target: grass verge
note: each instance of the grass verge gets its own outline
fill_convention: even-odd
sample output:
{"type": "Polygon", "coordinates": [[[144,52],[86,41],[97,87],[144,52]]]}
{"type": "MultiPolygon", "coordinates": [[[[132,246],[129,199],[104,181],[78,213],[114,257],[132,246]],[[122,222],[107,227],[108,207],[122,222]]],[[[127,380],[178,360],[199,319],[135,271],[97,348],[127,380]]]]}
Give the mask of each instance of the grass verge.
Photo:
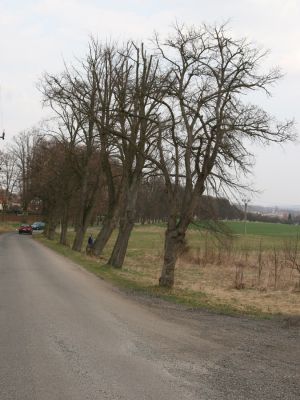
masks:
{"type": "Polygon", "coordinates": [[[19,225],[18,223],[2,222],[0,224],[0,234],[3,233],[15,231],[16,229],[19,225]]]}
{"type": "Polygon", "coordinates": [[[126,268],[120,270],[112,268],[105,263],[103,259],[89,257],[82,253],[78,253],[73,251],[68,247],[59,244],[55,241],[51,241],[42,236],[37,236],[37,240],[51,249],[66,257],[100,278],[105,280],[113,284],[119,288],[127,292],[152,298],[157,298],[174,303],[182,305],[191,309],[203,309],[220,314],[240,316],[245,315],[257,318],[271,318],[274,314],[264,312],[257,308],[250,305],[241,307],[239,304],[234,305],[222,300],[218,300],[208,294],[201,291],[193,291],[188,289],[174,288],[170,289],[162,288],[157,285],[150,284],[137,280],[135,275],[133,280],[131,275],[126,273],[126,268]]]}

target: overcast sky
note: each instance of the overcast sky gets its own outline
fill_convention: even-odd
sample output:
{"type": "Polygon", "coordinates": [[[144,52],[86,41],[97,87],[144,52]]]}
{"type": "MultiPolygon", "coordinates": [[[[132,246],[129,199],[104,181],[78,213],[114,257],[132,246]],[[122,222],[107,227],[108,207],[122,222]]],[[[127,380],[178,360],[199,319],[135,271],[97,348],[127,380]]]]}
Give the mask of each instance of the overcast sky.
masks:
{"type": "MultiPolygon", "coordinates": [[[[109,0],[0,0],[0,49],[1,53],[0,82],[0,130],[6,129],[8,138],[38,123],[45,114],[42,109],[40,95],[35,86],[43,72],[59,72],[63,67],[63,58],[67,62],[84,55],[90,34],[96,36],[101,40],[112,39],[120,40],[130,38],[147,39],[155,29],[163,34],[168,32],[175,21],[196,25],[205,22],[209,24],[229,22],[229,27],[235,37],[247,37],[254,43],[271,51],[266,64],[280,67],[285,75],[274,89],[272,98],[258,97],[257,102],[279,119],[294,118],[299,131],[300,112],[300,0],[153,0],[109,0]]],[[[300,145],[290,144],[282,147],[274,145],[256,149],[257,161],[251,181],[262,192],[253,199],[254,203],[265,205],[272,204],[300,204],[300,145]]],[[[5,142],[0,142],[1,147],[5,149],[5,142]]]]}

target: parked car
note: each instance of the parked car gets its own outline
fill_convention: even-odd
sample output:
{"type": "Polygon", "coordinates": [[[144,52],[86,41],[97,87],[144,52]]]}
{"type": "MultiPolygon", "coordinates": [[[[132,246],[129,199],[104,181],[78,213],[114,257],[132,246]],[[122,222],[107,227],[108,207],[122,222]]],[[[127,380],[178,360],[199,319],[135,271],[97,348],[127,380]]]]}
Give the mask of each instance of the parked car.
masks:
{"type": "Polygon", "coordinates": [[[22,224],[24,225],[21,225],[18,229],[19,234],[24,234],[22,233],[28,234],[32,234],[32,229],[31,225],[26,224],[22,224]]]}
{"type": "Polygon", "coordinates": [[[45,223],[40,221],[36,222],[34,222],[31,226],[33,230],[43,230],[45,226],[45,223]]]}

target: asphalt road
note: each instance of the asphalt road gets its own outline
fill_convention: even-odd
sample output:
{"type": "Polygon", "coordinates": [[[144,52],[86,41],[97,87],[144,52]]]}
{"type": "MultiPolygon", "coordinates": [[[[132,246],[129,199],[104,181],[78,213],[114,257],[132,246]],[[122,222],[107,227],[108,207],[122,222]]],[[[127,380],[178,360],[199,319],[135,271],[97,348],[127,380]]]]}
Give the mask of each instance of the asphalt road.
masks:
{"type": "Polygon", "coordinates": [[[0,400],[86,400],[125,399],[129,400],[238,399],[300,399],[300,336],[297,321],[257,321],[245,318],[237,318],[201,312],[194,312],[156,300],[124,294],[67,260],[41,245],[29,236],[21,236],[13,233],[0,236],[0,400]]]}

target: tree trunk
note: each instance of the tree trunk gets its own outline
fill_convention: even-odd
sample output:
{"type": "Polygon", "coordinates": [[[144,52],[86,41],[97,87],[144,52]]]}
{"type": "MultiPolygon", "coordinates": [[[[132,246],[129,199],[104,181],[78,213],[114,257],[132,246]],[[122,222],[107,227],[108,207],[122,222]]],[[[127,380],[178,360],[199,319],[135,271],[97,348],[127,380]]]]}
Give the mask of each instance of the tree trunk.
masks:
{"type": "Polygon", "coordinates": [[[80,189],[80,193],[79,200],[78,209],[75,228],[75,236],[72,247],[72,250],[80,252],[82,247],[84,237],[88,224],[88,218],[89,212],[88,207],[89,209],[88,202],[88,179],[89,175],[88,166],[86,163],[83,168],[80,189]]]}
{"type": "Polygon", "coordinates": [[[120,222],[120,226],[118,236],[111,255],[108,264],[116,268],[122,268],[125,258],[127,250],[129,240],[134,224],[131,218],[126,217],[120,222]]]}
{"type": "Polygon", "coordinates": [[[134,226],[135,218],[137,195],[139,185],[139,181],[137,178],[132,184],[125,197],[124,200],[123,214],[120,220],[119,233],[111,255],[108,264],[116,268],[122,268],[125,258],[127,250],[129,240],[132,230],[134,226]]]}
{"type": "Polygon", "coordinates": [[[165,233],[164,256],[164,262],[160,278],[159,279],[159,286],[171,288],[174,284],[174,276],[175,268],[178,257],[183,249],[185,244],[185,230],[180,230],[176,228],[168,228],[165,233]]]}
{"type": "Polygon", "coordinates": [[[85,234],[89,225],[91,218],[92,211],[92,207],[88,206],[84,211],[82,219],[81,224],[77,226],[76,231],[76,232],[72,248],[72,250],[76,251],[81,252],[83,242],[85,234]]]}
{"type": "Polygon", "coordinates": [[[171,212],[168,218],[168,224],[167,229],[165,233],[164,254],[164,261],[162,270],[161,275],[159,279],[159,286],[169,288],[173,287],[174,283],[174,276],[176,263],[179,256],[182,252],[186,246],[186,242],[185,238],[187,229],[190,221],[190,217],[185,212],[185,215],[180,217],[179,221],[177,220],[176,205],[175,203],[170,203],[170,208],[171,212]]]}
{"type": "Polygon", "coordinates": [[[87,177],[86,176],[84,184],[82,188],[81,195],[80,207],[77,220],[76,228],[76,232],[72,248],[72,250],[80,252],[81,251],[84,238],[84,236],[90,223],[97,190],[98,186],[98,182],[94,186],[92,193],[88,193],[87,177]]]}
{"type": "Polygon", "coordinates": [[[96,256],[100,256],[102,253],[111,235],[117,224],[117,217],[118,216],[114,215],[113,216],[109,216],[105,217],[102,228],[98,234],[94,244],[93,247],[92,253],[96,256]]]}
{"type": "Polygon", "coordinates": [[[72,250],[79,252],[81,251],[85,233],[86,233],[87,228],[89,220],[90,219],[84,218],[83,222],[77,225],[75,231],[75,236],[72,247],[72,250]]]}
{"type": "Polygon", "coordinates": [[[79,252],[81,252],[83,242],[85,233],[86,231],[86,227],[84,226],[78,226],[76,232],[74,240],[72,247],[72,250],[79,252]]]}
{"type": "Polygon", "coordinates": [[[185,238],[188,227],[193,218],[193,213],[202,193],[204,189],[203,182],[199,181],[197,189],[186,193],[183,202],[179,216],[179,221],[178,216],[176,202],[176,197],[171,196],[169,203],[169,212],[167,229],[165,234],[164,255],[164,262],[158,286],[171,288],[174,284],[174,275],[177,258],[182,252],[186,246],[186,242],[185,238]]]}
{"type": "Polygon", "coordinates": [[[68,223],[68,219],[64,217],[62,220],[61,225],[60,243],[60,244],[65,245],[67,245],[67,237],[68,223]]]}
{"type": "Polygon", "coordinates": [[[48,224],[48,228],[46,234],[47,239],[52,240],[54,240],[55,236],[55,232],[57,224],[52,220],[50,219],[48,224]]]}

